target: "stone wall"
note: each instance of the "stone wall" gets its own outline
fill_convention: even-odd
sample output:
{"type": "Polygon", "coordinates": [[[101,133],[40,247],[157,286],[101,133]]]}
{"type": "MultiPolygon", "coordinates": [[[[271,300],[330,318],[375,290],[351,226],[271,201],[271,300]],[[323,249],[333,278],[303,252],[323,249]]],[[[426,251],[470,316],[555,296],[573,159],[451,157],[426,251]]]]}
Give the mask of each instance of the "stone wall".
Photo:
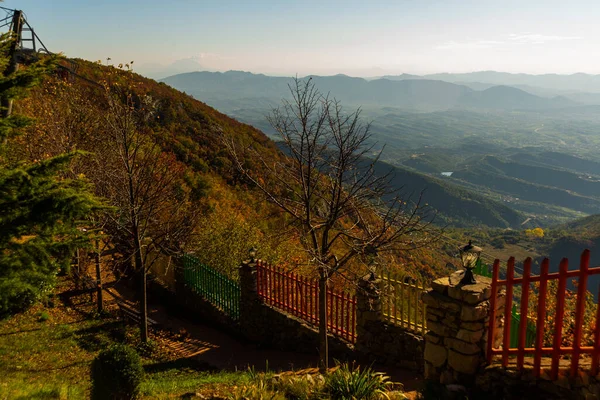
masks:
{"type": "MultiPolygon", "coordinates": [[[[293,350],[318,355],[319,343],[318,330],[300,319],[266,305],[258,295],[256,277],[256,264],[246,261],[239,268],[241,294],[240,315],[240,329],[247,338],[263,346],[285,350],[293,350]]],[[[330,355],[342,360],[352,359],[353,353],[353,346],[334,336],[329,334],[329,347],[330,355]]]]}
{"type": "MultiPolygon", "coordinates": [[[[319,343],[318,330],[301,319],[287,314],[264,303],[257,293],[256,264],[246,261],[239,268],[239,281],[241,294],[239,322],[233,321],[210,303],[203,300],[185,285],[181,275],[181,269],[177,267],[175,275],[175,291],[170,302],[174,303],[173,308],[180,312],[184,310],[198,321],[214,323],[221,328],[265,347],[305,352],[318,355],[319,343]]],[[[357,312],[356,321],[357,343],[353,345],[329,334],[329,354],[339,360],[361,360],[396,366],[422,372],[424,367],[423,355],[424,343],[423,336],[384,321],[381,305],[380,290],[381,280],[368,276],[361,280],[357,294],[357,312]]]]}
{"type": "Polygon", "coordinates": [[[424,366],[423,355],[424,340],[422,336],[395,325],[387,323],[383,317],[381,298],[381,280],[372,275],[368,275],[359,281],[359,289],[357,293],[357,341],[355,347],[358,353],[368,360],[421,372],[424,366]]]}
{"type": "Polygon", "coordinates": [[[241,332],[239,322],[233,320],[226,314],[209,302],[204,300],[199,296],[184,283],[183,275],[183,269],[180,267],[176,267],[174,272],[175,282],[175,291],[171,292],[163,289],[163,291],[152,290],[150,295],[151,297],[153,293],[162,297],[158,300],[169,305],[171,310],[176,314],[180,314],[186,318],[191,319],[200,323],[215,325],[221,329],[233,334],[238,337],[243,337],[243,332],[241,332]],[[166,293],[171,293],[170,297],[166,293]]]}
{"type": "MultiPolygon", "coordinates": [[[[424,293],[422,298],[427,306],[427,325],[428,331],[425,337],[425,375],[426,379],[434,380],[446,385],[456,383],[472,386],[478,373],[482,371],[485,366],[488,334],[491,288],[491,279],[477,276],[477,283],[465,285],[459,283],[465,272],[457,271],[449,277],[441,278],[434,281],[431,289],[424,293]]],[[[498,328],[497,332],[501,332],[503,324],[503,314],[504,294],[500,293],[497,303],[498,307],[496,322],[498,328]]]]}
{"type": "Polygon", "coordinates": [[[528,398],[533,399],[570,399],[577,400],[600,399],[600,376],[591,376],[585,371],[580,371],[577,378],[569,378],[561,375],[557,381],[551,381],[549,375],[543,374],[539,379],[534,376],[532,368],[528,368],[520,372],[513,369],[506,369],[497,364],[492,364],[484,369],[476,378],[476,389],[482,397],[490,399],[503,399],[512,400],[528,398]]]}

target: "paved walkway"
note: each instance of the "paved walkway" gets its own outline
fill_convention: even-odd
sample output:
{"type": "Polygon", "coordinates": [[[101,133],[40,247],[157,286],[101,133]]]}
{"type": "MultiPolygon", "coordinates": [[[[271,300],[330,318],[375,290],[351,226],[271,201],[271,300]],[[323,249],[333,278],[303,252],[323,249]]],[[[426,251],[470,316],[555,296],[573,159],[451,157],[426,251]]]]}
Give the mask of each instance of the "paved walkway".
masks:
{"type": "MultiPolygon", "coordinates": [[[[169,314],[164,306],[157,304],[149,304],[149,317],[155,320],[161,326],[173,332],[180,332],[185,337],[182,341],[163,336],[173,350],[182,358],[192,358],[216,368],[228,370],[244,370],[251,366],[256,370],[289,371],[317,367],[317,355],[296,352],[259,348],[251,343],[245,343],[232,335],[224,332],[211,325],[209,321],[205,324],[195,322],[169,314]]],[[[385,373],[395,382],[402,382],[408,395],[413,398],[422,381],[422,376],[407,370],[375,365],[375,369],[385,373]]],[[[133,301],[132,292],[126,287],[118,284],[114,289],[124,298],[133,301]]]]}

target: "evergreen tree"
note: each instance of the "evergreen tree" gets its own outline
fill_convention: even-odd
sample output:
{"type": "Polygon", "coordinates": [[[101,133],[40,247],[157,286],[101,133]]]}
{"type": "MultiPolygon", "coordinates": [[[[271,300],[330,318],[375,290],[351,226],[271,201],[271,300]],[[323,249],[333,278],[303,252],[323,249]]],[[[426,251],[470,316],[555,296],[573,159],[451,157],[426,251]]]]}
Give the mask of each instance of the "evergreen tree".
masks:
{"type": "MultiPolygon", "coordinates": [[[[83,233],[78,228],[78,224],[102,204],[90,192],[87,183],[80,179],[69,179],[64,172],[77,153],[70,153],[39,161],[32,164],[8,161],[6,156],[7,146],[20,129],[33,122],[26,117],[8,114],[7,101],[3,101],[0,123],[0,316],[26,307],[52,287],[52,283],[60,266],[69,262],[76,245],[84,240],[83,233]]],[[[56,58],[48,57],[19,69],[15,72],[11,71],[9,53],[11,38],[5,35],[0,41],[0,96],[3,100],[20,98],[56,66],[56,58]]]]}

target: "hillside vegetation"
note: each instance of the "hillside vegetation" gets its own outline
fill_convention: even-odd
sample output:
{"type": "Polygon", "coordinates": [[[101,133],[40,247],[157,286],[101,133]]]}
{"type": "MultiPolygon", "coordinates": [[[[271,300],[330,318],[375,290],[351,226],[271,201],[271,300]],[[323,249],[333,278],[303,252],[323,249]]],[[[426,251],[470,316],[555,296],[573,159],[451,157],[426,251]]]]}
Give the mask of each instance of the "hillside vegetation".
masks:
{"type": "MultiPolygon", "coordinates": [[[[106,83],[132,89],[137,96],[151,99],[156,106],[156,116],[145,123],[144,133],[157,142],[165,154],[174,154],[176,168],[182,168],[182,188],[193,193],[195,206],[201,213],[197,228],[188,246],[201,261],[234,276],[240,261],[246,258],[250,247],[255,246],[259,248],[260,257],[284,265],[295,265],[305,257],[296,236],[288,234],[287,220],[266,202],[263,196],[237,173],[221,140],[223,136],[233,137],[240,149],[251,148],[258,151],[264,158],[274,160],[283,156],[274,143],[259,130],[230,118],[201,102],[162,83],[158,83],[131,72],[79,60],[78,74],[86,79],[72,78],[66,81],[56,76],[50,76],[26,99],[17,104],[19,112],[36,118],[37,124],[28,130],[13,146],[11,153],[15,159],[37,160],[75,148],[90,152],[91,156],[72,166],[72,173],[84,175],[99,188],[109,177],[96,166],[93,156],[101,154],[103,143],[103,115],[108,109],[105,90],[95,83],[106,83]]],[[[419,258],[409,254],[396,254],[389,260],[391,269],[401,268],[412,276],[430,279],[445,267],[448,260],[446,255],[435,247],[428,249],[419,249],[419,258]]],[[[261,169],[261,162],[241,153],[247,169],[261,169]]],[[[410,183],[411,189],[417,192],[423,189],[419,180],[410,183]]],[[[500,217],[498,223],[504,226],[509,217],[500,217]]],[[[410,180],[408,175],[399,178],[410,180]]]]}
{"type": "MultiPolygon", "coordinates": [[[[205,248],[205,261],[210,259],[217,269],[230,270],[247,256],[247,249],[252,246],[260,246],[262,256],[277,262],[290,257],[297,252],[287,238],[276,235],[283,220],[237,175],[221,142],[222,135],[233,136],[242,148],[251,146],[267,158],[276,159],[281,156],[274,143],[258,130],[228,117],[194,99],[167,86],[126,71],[78,60],[78,74],[84,78],[72,78],[65,80],[57,76],[47,76],[42,85],[35,89],[28,98],[17,103],[17,112],[35,118],[36,123],[11,144],[10,157],[16,160],[35,161],[77,149],[89,154],[71,166],[70,174],[86,177],[101,196],[113,195],[108,182],[116,177],[103,160],[112,150],[105,147],[110,142],[106,130],[109,108],[105,84],[118,90],[125,88],[132,91],[137,98],[153,103],[156,108],[155,114],[144,122],[140,130],[149,140],[158,143],[166,161],[171,163],[169,169],[177,171],[179,189],[188,196],[199,214],[198,227],[210,224],[210,228],[188,238],[188,249],[205,248]],[[230,240],[220,240],[224,237],[241,239],[245,242],[232,244],[230,240]]],[[[259,164],[251,159],[244,159],[249,168],[260,168],[259,164]]]]}

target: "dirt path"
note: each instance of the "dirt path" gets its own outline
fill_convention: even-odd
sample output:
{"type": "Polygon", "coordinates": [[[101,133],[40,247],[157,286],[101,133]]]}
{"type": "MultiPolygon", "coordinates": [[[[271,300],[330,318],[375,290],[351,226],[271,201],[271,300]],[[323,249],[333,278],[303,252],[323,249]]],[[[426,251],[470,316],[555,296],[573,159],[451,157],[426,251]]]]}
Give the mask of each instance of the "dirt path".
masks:
{"type": "MultiPolygon", "coordinates": [[[[167,342],[172,350],[181,358],[191,358],[219,369],[232,370],[244,370],[251,366],[257,370],[290,371],[311,368],[316,368],[317,362],[316,355],[280,350],[257,348],[253,343],[246,343],[231,335],[211,326],[209,320],[205,325],[169,314],[164,306],[157,304],[149,304],[149,317],[156,321],[160,326],[169,331],[182,333],[183,339],[172,339],[167,335],[161,335],[163,341],[167,342]]],[[[374,368],[385,373],[394,381],[403,383],[409,398],[414,398],[416,391],[422,383],[422,376],[406,370],[375,365],[374,368]]],[[[133,294],[130,289],[123,285],[118,285],[113,289],[121,296],[130,301],[134,300],[133,294]]]]}

